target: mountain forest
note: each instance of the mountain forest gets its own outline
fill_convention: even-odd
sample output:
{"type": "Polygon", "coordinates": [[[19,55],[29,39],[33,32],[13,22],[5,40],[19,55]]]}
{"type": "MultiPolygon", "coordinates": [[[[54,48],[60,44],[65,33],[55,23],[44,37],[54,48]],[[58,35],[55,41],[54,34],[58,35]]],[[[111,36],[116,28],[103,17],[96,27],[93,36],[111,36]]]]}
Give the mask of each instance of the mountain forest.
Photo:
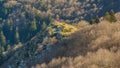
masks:
{"type": "Polygon", "coordinates": [[[120,0],[67,0],[0,0],[0,68],[119,68],[120,66],[120,4],[120,0]]]}

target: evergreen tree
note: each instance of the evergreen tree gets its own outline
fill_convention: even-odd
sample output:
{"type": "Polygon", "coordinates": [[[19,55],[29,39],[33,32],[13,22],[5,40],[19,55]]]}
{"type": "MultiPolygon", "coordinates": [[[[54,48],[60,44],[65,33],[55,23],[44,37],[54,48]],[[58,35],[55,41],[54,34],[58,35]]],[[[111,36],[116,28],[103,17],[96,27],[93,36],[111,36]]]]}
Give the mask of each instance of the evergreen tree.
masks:
{"type": "Polygon", "coordinates": [[[95,24],[96,22],[98,24],[100,21],[98,16],[96,16],[95,20],[95,24]]]}
{"type": "Polygon", "coordinates": [[[117,20],[115,16],[115,14],[113,10],[110,11],[111,19],[110,21],[112,22],[116,22],[117,20]]]}
{"type": "Polygon", "coordinates": [[[9,12],[8,11],[7,9],[4,9],[4,13],[5,15],[9,12]]]}
{"type": "Polygon", "coordinates": [[[38,4],[41,6],[42,3],[41,0],[38,0],[38,4]]]}
{"type": "Polygon", "coordinates": [[[0,61],[1,61],[3,57],[3,53],[2,46],[0,46],[0,61]]]}
{"type": "Polygon", "coordinates": [[[10,31],[11,30],[12,32],[13,28],[13,22],[11,18],[9,21],[8,19],[7,25],[10,31]]]}
{"type": "Polygon", "coordinates": [[[30,31],[36,31],[37,29],[36,20],[35,19],[31,22],[30,27],[30,31]]]}
{"type": "Polygon", "coordinates": [[[110,12],[106,12],[104,19],[110,21],[110,17],[111,17],[109,13],[110,12]]]}
{"type": "Polygon", "coordinates": [[[0,46],[0,61],[1,61],[4,55],[5,50],[3,46],[0,46]]]}
{"type": "Polygon", "coordinates": [[[5,46],[6,44],[6,38],[3,33],[3,31],[0,31],[0,45],[5,46]]]}
{"type": "Polygon", "coordinates": [[[115,16],[115,14],[113,10],[111,10],[110,13],[108,12],[107,11],[104,17],[104,19],[110,22],[116,22],[117,20],[115,16]]]}
{"type": "Polygon", "coordinates": [[[94,18],[93,20],[92,18],[90,21],[90,24],[94,24],[95,22],[94,18]]]}
{"type": "Polygon", "coordinates": [[[46,22],[43,22],[42,29],[45,30],[47,26],[46,22]]]}
{"type": "Polygon", "coordinates": [[[0,18],[0,22],[2,22],[2,20],[4,19],[0,18]]]}
{"type": "Polygon", "coordinates": [[[5,53],[5,49],[3,45],[1,48],[2,55],[3,53],[4,51],[5,53]]]}
{"type": "Polygon", "coordinates": [[[7,41],[9,40],[10,41],[10,45],[13,41],[14,37],[13,38],[14,34],[14,28],[13,30],[14,25],[11,19],[9,20],[8,21],[4,23],[3,27],[3,31],[7,41]]]}
{"type": "Polygon", "coordinates": [[[4,3],[8,1],[6,0],[0,0],[0,17],[1,19],[5,19],[7,17],[5,13],[6,12],[5,9],[7,8],[4,7],[4,3]]]}
{"type": "Polygon", "coordinates": [[[7,51],[11,50],[11,47],[8,43],[7,47],[7,51]]]}
{"type": "Polygon", "coordinates": [[[15,43],[18,44],[19,42],[19,36],[18,27],[16,27],[15,34],[15,43]]]}
{"type": "Polygon", "coordinates": [[[3,28],[1,23],[0,26],[0,31],[2,31],[2,27],[3,28]]]}
{"type": "Polygon", "coordinates": [[[111,10],[110,13],[111,16],[114,16],[115,14],[114,10],[111,10]]]}
{"type": "Polygon", "coordinates": [[[51,22],[52,18],[52,15],[49,14],[48,17],[49,22],[51,22]]]}

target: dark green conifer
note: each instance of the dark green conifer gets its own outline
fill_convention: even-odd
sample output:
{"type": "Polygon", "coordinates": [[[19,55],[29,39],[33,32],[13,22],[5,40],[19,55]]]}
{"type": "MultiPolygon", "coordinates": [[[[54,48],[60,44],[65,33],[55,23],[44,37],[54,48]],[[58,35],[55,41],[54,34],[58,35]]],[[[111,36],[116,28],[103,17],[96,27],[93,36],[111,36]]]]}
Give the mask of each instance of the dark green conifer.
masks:
{"type": "Polygon", "coordinates": [[[109,11],[111,12],[106,12],[105,17],[104,15],[104,19],[110,22],[116,22],[117,20],[115,16],[115,14],[113,10],[109,11]]]}
{"type": "Polygon", "coordinates": [[[14,40],[15,44],[17,44],[19,43],[19,34],[18,27],[16,27],[15,32],[15,42],[14,40]]]}
{"type": "Polygon", "coordinates": [[[47,26],[46,22],[43,22],[42,29],[45,30],[47,26]]]}
{"type": "Polygon", "coordinates": [[[110,12],[111,17],[110,21],[112,22],[116,22],[117,20],[115,16],[115,13],[112,9],[110,12]]]}
{"type": "Polygon", "coordinates": [[[92,18],[90,21],[90,24],[94,24],[95,22],[94,18],[93,20],[92,18]]]}
{"type": "Polygon", "coordinates": [[[11,47],[8,43],[7,47],[7,51],[11,50],[11,47]]]}
{"type": "Polygon", "coordinates": [[[106,12],[105,16],[104,17],[105,20],[110,21],[111,15],[110,16],[109,12],[106,12]]]}
{"type": "Polygon", "coordinates": [[[35,19],[31,22],[30,27],[31,31],[33,31],[37,30],[36,20],[35,19]]]}
{"type": "Polygon", "coordinates": [[[6,44],[6,37],[4,35],[3,31],[0,31],[0,45],[5,46],[6,44]]]}
{"type": "Polygon", "coordinates": [[[96,16],[95,20],[95,24],[96,22],[98,24],[100,21],[98,16],[96,16]]]}

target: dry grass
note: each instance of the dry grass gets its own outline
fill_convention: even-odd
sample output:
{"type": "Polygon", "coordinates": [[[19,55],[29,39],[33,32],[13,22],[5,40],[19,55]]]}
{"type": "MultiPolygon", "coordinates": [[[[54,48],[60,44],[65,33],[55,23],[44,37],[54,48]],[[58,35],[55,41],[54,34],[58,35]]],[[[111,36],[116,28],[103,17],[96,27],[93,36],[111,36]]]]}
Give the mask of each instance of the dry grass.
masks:
{"type": "Polygon", "coordinates": [[[93,25],[90,25],[85,27],[79,31],[73,34],[70,38],[59,44],[59,45],[66,46],[66,51],[65,49],[64,54],[62,58],[58,58],[51,60],[48,64],[42,63],[44,64],[39,64],[35,66],[31,67],[34,68],[119,68],[120,66],[120,49],[120,31],[120,23],[113,23],[111,24],[105,21],[102,21],[102,23],[93,25]]]}
{"type": "Polygon", "coordinates": [[[44,64],[39,65],[39,64],[34,67],[31,68],[119,68],[120,66],[120,61],[119,63],[120,59],[119,56],[120,58],[120,51],[119,51],[115,53],[109,51],[105,49],[99,49],[97,52],[93,53],[88,53],[85,57],[79,56],[78,56],[74,58],[70,57],[66,57],[55,59],[54,59],[48,64],[42,63],[44,64]]]}

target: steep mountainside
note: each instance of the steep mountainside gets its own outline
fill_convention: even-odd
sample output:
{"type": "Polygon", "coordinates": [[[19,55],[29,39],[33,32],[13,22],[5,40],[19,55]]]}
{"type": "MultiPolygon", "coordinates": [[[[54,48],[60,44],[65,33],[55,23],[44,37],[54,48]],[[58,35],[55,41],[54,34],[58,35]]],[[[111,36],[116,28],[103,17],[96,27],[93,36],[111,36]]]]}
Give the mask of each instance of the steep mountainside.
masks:
{"type": "Polygon", "coordinates": [[[82,20],[86,20],[89,21],[94,18],[95,18],[97,14],[99,18],[100,17],[104,15],[107,11],[113,10],[116,12],[120,11],[120,3],[119,5],[120,0],[108,0],[110,1],[102,0],[48,0],[28,0],[4,0],[0,1],[0,6],[1,4],[0,11],[0,19],[1,25],[0,30],[1,28],[1,34],[5,34],[4,35],[6,39],[6,42],[10,44],[11,45],[18,44],[16,43],[20,42],[24,43],[28,41],[40,31],[45,27],[42,26],[46,26],[50,24],[52,20],[56,20],[68,23],[77,23],[82,20]],[[14,39],[11,39],[12,38],[14,39]]]}
{"type": "Polygon", "coordinates": [[[67,0],[32,0],[33,1],[27,0],[4,0],[0,1],[0,5],[1,5],[0,9],[1,15],[0,13],[1,30],[1,34],[5,34],[4,35],[6,39],[6,42],[10,44],[11,45],[18,44],[16,43],[20,42],[24,43],[28,41],[34,36],[38,33],[36,32],[42,31],[44,27],[42,26],[46,26],[50,24],[52,20],[56,20],[61,21],[68,23],[77,23],[82,20],[86,20],[89,21],[94,18],[95,18],[97,14],[99,18],[100,17],[104,15],[107,11],[113,10],[116,12],[120,11],[120,3],[119,5],[120,0],[108,0],[110,1],[102,0],[67,0]],[[14,39],[11,39],[12,38],[14,39]]]}
{"type": "MultiPolygon", "coordinates": [[[[119,53],[119,36],[120,10],[120,0],[108,0],[110,1],[104,0],[0,0],[0,68],[25,68],[36,67],[36,64],[38,64],[38,68],[42,66],[45,68],[61,67],[66,68],[66,66],[72,66],[69,64],[75,65],[75,66],[72,67],[77,67],[74,63],[80,63],[80,64],[77,65],[83,68],[87,68],[85,65],[86,65],[91,66],[93,63],[93,67],[99,67],[98,68],[103,66],[108,67],[112,67],[111,64],[112,62],[116,68],[119,67],[119,63],[115,65],[115,60],[119,60],[119,57],[115,58],[113,55],[117,56],[119,53]],[[96,57],[96,61],[92,61],[93,55],[99,56],[100,53],[106,56],[104,57],[107,58],[109,57],[104,54],[109,54],[110,57],[112,54],[112,60],[105,60],[105,62],[110,64],[105,64],[100,61],[96,57]],[[80,58],[81,56],[80,61],[75,61],[80,58]],[[90,59],[91,63],[87,63],[90,59]],[[74,62],[73,64],[71,61],[72,59],[74,62]],[[101,53],[101,51],[105,52],[106,53],[101,53]],[[84,61],[85,64],[81,64],[84,61]],[[90,54],[89,56],[89,52],[91,52],[90,54]],[[55,60],[54,62],[54,58],[56,58],[55,60]],[[57,61],[62,60],[59,62],[57,61]],[[101,64],[98,63],[101,62],[101,64]]],[[[104,58],[100,58],[101,61],[104,58]]]]}
{"type": "MultiPolygon", "coordinates": [[[[6,67],[19,68],[31,68],[29,67],[38,68],[57,68],[61,67],[66,68],[66,67],[81,68],[86,68],[90,67],[95,68],[99,68],[103,67],[104,68],[109,67],[113,68],[114,67],[119,68],[119,64],[120,65],[118,60],[120,60],[119,58],[120,50],[119,52],[120,46],[120,41],[119,43],[120,37],[120,19],[118,18],[116,22],[112,23],[109,22],[104,20],[99,23],[100,24],[95,24],[91,25],[83,21],[79,25],[83,27],[82,28],[73,34],[68,38],[64,38],[58,41],[57,41],[51,37],[52,39],[49,38],[45,39],[46,35],[48,36],[46,32],[39,33],[30,41],[21,48],[17,50],[15,54],[6,62],[0,67],[8,68],[6,67]],[[53,41],[49,42],[48,41],[52,40],[53,41]],[[48,42],[46,44],[45,41],[47,41],[48,42]],[[37,64],[39,65],[36,65],[37,64]]],[[[116,16],[117,18],[119,15],[119,13],[117,13],[116,16]]]]}

